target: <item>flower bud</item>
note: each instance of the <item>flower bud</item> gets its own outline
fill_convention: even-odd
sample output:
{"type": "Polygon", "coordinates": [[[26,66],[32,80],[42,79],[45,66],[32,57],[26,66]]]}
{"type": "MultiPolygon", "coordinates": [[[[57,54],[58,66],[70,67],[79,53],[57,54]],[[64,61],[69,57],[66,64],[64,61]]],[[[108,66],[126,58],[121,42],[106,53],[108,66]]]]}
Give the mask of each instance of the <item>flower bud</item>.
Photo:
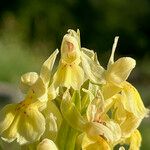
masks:
{"type": "Polygon", "coordinates": [[[53,141],[48,139],[44,139],[43,141],[38,144],[37,149],[38,150],[58,150],[58,149],[53,141]]]}

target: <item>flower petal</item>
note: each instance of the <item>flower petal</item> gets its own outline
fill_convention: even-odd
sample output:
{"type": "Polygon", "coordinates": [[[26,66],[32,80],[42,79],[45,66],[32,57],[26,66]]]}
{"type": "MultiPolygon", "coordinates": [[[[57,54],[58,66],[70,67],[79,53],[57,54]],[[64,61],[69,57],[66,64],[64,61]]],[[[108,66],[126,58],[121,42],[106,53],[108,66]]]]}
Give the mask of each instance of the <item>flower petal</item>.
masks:
{"type": "Polygon", "coordinates": [[[18,136],[18,124],[20,120],[20,116],[19,115],[15,115],[15,117],[13,121],[9,127],[9,128],[6,129],[2,134],[2,139],[5,141],[9,142],[9,143],[15,140],[18,136]]]}
{"type": "Polygon", "coordinates": [[[55,144],[52,140],[47,139],[43,139],[45,140],[41,140],[43,141],[39,143],[37,147],[37,150],[58,150],[57,146],[55,144]]]}
{"type": "Polygon", "coordinates": [[[21,76],[20,87],[20,88],[23,93],[27,93],[27,92],[32,85],[35,84],[35,83],[38,79],[39,77],[37,73],[35,72],[29,72],[27,73],[26,73],[21,76]]]}
{"type": "Polygon", "coordinates": [[[121,87],[117,86],[114,84],[107,82],[109,83],[104,84],[102,87],[102,92],[105,100],[110,98],[121,91],[123,89],[121,87]]]}
{"type": "Polygon", "coordinates": [[[60,66],[59,66],[57,71],[54,76],[54,80],[53,82],[55,86],[55,87],[62,86],[69,88],[71,87],[75,89],[79,89],[83,83],[84,81],[84,73],[81,67],[75,64],[60,64],[60,66]]]}
{"type": "Polygon", "coordinates": [[[108,64],[107,68],[109,68],[114,62],[114,56],[117,45],[119,37],[117,35],[114,40],[113,47],[112,46],[112,51],[108,64]]]}
{"type": "Polygon", "coordinates": [[[15,112],[16,104],[9,104],[5,106],[0,112],[0,134],[4,133],[2,132],[4,131],[8,128],[9,128],[15,117],[15,112]]]}
{"type": "Polygon", "coordinates": [[[98,140],[90,138],[85,134],[84,138],[83,136],[82,146],[82,150],[111,150],[110,146],[109,145],[106,141],[107,140],[103,139],[100,135],[98,139],[98,140]]]}
{"type": "Polygon", "coordinates": [[[137,130],[136,130],[131,134],[130,141],[130,145],[129,150],[140,150],[141,143],[142,139],[140,132],[137,130]]]}
{"type": "Polygon", "coordinates": [[[122,58],[121,58],[116,61],[109,67],[108,68],[105,75],[106,77],[106,81],[111,82],[114,84],[120,85],[119,84],[127,79],[130,73],[135,66],[136,63],[135,60],[129,57],[124,57],[122,58]]]}
{"type": "Polygon", "coordinates": [[[124,100],[122,101],[124,106],[126,110],[134,114],[136,117],[141,118],[145,117],[147,115],[148,111],[145,107],[140,96],[138,92],[130,83],[126,82],[124,83],[123,84],[123,88],[122,95],[124,96],[124,100]]]}
{"type": "Polygon", "coordinates": [[[87,131],[88,135],[93,136],[91,137],[102,135],[100,136],[104,136],[107,140],[109,142],[113,144],[115,144],[120,140],[121,136],[121,130],[119,124],[118,124],[113,121],[109,120],[110,121],[106,121],[105,124],[95,122],[89,123],[89,128],[88,126],[87,131]]]}
{"type": "Polygon", "coordinates": [[[121,128],[122,134],[123,137],[127,137],[130,136],[131,133],[138,127],[142,120],[141,118],[137,117],[132,113],[128,111],[127,110],[124,106],[123,104],[125,100],[124,100],[123,96],[118,94],[116,97],[116,99],[114,105],[114,111],[115,109],[113,116],[114,116],[114,120],[119,124],[121,128]]]}
{"type": "Polygon", "coordinates": [[[90,79],[90,81],[95,83],[97,84],[101,84],[105,82],[104,79],[103,75],[104,71],[104,69],[99,65],[101,64],[96,63],[98,62],[93,60],[82,51],[81,54],[81,60],[83,69],[88,79],[90,79]]]}
{"type": "Polygon", "coordinates": [[[58,53],[59,53],[58,49],[56,49],[50,56],[43,64],[40,72],[40,76],[42,79],[44,83],[44,84],[48,84],[51,76],[54,63],[58,53]]]}
{"type": "Polygon", "coordinates": [[[20,118],[17,129],[18,129],[18,134],[17,141],[20,145],[39,140],[40,136],[41,137],[45,130],[45,119],[43,115],[39,112],[37,108],[29,108],[25,110],[23,114],[20,114],[20,118]]]}

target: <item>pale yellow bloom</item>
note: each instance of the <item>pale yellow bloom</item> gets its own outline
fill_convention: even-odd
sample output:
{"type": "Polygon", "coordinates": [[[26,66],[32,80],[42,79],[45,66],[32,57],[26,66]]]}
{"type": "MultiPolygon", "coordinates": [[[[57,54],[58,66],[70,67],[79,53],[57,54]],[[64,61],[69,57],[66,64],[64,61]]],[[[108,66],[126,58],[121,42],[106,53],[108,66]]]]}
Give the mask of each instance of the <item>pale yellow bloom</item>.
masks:
{"type": "Polygon", "coordinates": [[[128,137],[139,125],[144,117],[147,115],[148,111],[145,107],[138,92],[132,85],[127,82],[124,82],[123,84],[123,88],[120,94],[117,94],[114,98],[114,107],[113,109],[115,110],[114,113],[115,120],[119,123],[122,130],[122,136],[124,137],[128,137]]]}
{"type": "Polygon", "coordinates": [[[87,120],[91,122],[92,128],[90,128],[87,131],[88,136],[95,137],[98,141],[99,145],[101,141],[103,143],[108,143],[111,147],[115,146],[119,141],[121,137],[121,130],[118,124],[114,121],[108,117],[107,113],[111,106],[111,104],[110,100],[108,100],[104,101],[103,96],[102,96],[100,91],[99,90],[97,95],[92,101],[89,105],[87,109],[87,120]]]}
{"type": "Polygon", "coordinates": [[[101,77],[101,73],[102,75],[104,69],[99,65],[96,54],[92,51],[84,48],[81,48],[80,41],[80,34],[78,29],[76,33],[74,30],[68,30],[68,32],[63,38],[61,48],[61,57],[58,68],[55,74],[53,80],[53,85],[54,83],[55,87],[62,86],[69,88],[71,87],[74,89],[79,89],[85,80],[90,79],[90,81],[94,82],[98,84],[101,83],[102,78],[101,77]]]}
{"type": "MultiPolygon", "coordinates": [[[[88,136],[88,141],[92,141],[94,140],[94,142],[98,147],[99,149],[104,143],[104,146],[108,147],[112,147],[116,145],[119,141],[121,137],[121,130],[118,124],[109,118],[106,114],[110,107],[111,102],[105,102],[102,97],[101,93],[98,93],[96,97],[92,100],[88,107],[86,112],[87,118],[88,119],[83,118],[79,112],[71,101],[71,99],[70,95],[68,91],[67,90],[64,94],[61,106],[61,110],[63,115],[65,118],[71,125],[73,127],[76,129],[85,133],[85,136],[88,136]],[[75,122],[73,121],[76,120],[75,122]]],[[[86,146],[84,145],[89,145],[86,147],[90,147],[90,143],[90,142],[86,143],[86,140],[84,140],[82,145],[84,148],[84,150],[86,146]]],[[[93,144],[93,142],[91,142],[92,144],[91,147],[93,144]]]]}
{"type": "Polygon", "coordinates": [[[48,138],[54,141],[56,140],[57,134],[60,127],[62,121],[62,117],[60,112],[59,110],[53,101],[48,101],[47,104],[46,108],[42,111],[43,116],[44,115],[46,122],[46,128],[44,134],[42,135],[42,139],[44,138],[48,138]]]}
{"type": "Polygon", "coordinates": [[[102,92],[104,96],[105,99],[107,99],[111,97],[122,90],[120,89],[122,88],[120,84],[124,82],[128,77],[130,73],[135,66],[136,63],[134,59],[129,57],[123,57],[114,62],[114,56],[115,50],[117,45],[118,37],[115,37],[114,43],[113,46],[112,51],[107,67],[107,69],[104,74],[105,74],[106,85],[105,83],[102,87],[102,92]]]}
{"type": "Polygon", "coordinates": [[[18,143],[22,145],[23,144],[29,143],[37,140],[41,137],[45,130],[45,119],[41,111],[46,107],[46,103],[48,99],[48,95],[47,93],[51,70],[55,59],[58,52],[56,50],[44,63],[41,70],[40,75],[34,72],[28,73],[22,76],[21,81],[21,87],[22,91],[27,92],[25,99],[21,102],[17,104],[11,104],[7,105],[1,110],[0,115],[0,132],[1,136],[5,141],[10,142],[17,140],[18,143]]]}
{"type": "Polygon", "coordinates": [[[40,111],[39,112],[39,107],[42,106],[40,103],[36,103],[36,102],[31,104],[31,102],[30,101],[26,99],[26,100],[18,104],[11,104],[7,105],[1,110],[0,114],[0,132],[2,139],[8,142],[11,142],[15,140],[20,144],[24,144],[38,140],[43,133],[45,129],[45,121],[44,117],[40,111]]]}

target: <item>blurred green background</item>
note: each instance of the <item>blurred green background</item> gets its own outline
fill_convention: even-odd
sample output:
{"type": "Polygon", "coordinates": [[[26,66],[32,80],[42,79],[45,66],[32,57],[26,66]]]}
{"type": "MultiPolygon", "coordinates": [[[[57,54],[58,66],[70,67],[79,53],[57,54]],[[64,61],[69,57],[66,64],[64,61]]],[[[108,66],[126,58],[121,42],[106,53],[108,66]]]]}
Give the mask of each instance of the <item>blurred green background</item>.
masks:
{"type": "MultiPolygon", "coordinates": [[[[150,1],[148,0],[104,0],[31,0],[12,0],[14,1],[6,0],[0,0],[0,11],[0,101],[1,107],[5,104],[16,98],[17,101],[20,96],[17,97],[14,93],[17,91],[17,87],[19,83],[20,77],[23,74],[30,71],[39,71],[41,65],[44,61],[56,48],[60,48],[62,38],[66,31],[70,28],[75,30],[79,27],[81,34],[82,46],[97,51],[101,63],[105,66],[109,58],[114,37],[118,34],[120,37],[116,53],[116,59],[122,56],[131,56],[137,60],[137,66],[132,73],[130,78],[130,82],[137,87],[142,96],[144,103],[148,108],[150,105],[150,54],[150,1]]],[[[146,150],[150,149],[150,145],[149,141],[150,135],[150,118],[145,119],[140,127],[143,137],[142,150],[146,150]]]]}

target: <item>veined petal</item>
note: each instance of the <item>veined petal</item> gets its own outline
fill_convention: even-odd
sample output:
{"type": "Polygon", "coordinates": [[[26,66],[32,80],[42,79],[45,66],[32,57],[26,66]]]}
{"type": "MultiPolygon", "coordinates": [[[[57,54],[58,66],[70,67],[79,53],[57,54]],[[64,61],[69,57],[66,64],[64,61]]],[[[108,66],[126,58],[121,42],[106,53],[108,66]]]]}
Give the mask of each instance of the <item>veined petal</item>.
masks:
{"type": "Polygon", "coordinates": [[[15,112],[16,104],[9,104],[5,106],[0,112],[0,134],[8,128],[9,128],[9,127],[13,121],[15,117],[15,112]]]}
{"type": "Polygon", "coordinates": [[[71,70],[72,69],[71,84],[72,87],[77,90],[80,88],[84,81],[84,74],[83,69],[79,66],[75,66],[77,65],[73,66],[72,66],[71,70]]]}
{"type": "Polygon", "coordinates": [[[98,140],[90,138],[85,134],[84,138],[83,136],[82,146],[82,150],[111,150],[110,146],[109,145],[106,140],[101,137],[100,135],[98,139],[98,140]]]}
{"type": "Polygon", "coordinates": [[[137,127],[138,129],[138,127],[140,124],[142,120],[136,117],[132,114],[131,113],[127,113],[127,115],[125,121],[121,123],[123,124],[120,125],[122,133],[123,138],[124,137],[128,137],[137,127]]]}
{"type": "Polygon", "coordinates": [[[97,90],[97,95],[96,96],[91,102],[88,107],[86,112],[88,121],[92,121],[97,120],[102,113],[103,113],[104,109],[104,101],[103,96],[100,90],[98,92],[97,90]]]}
{"type": "Polygon", "coordinates": [[[18,136],[18,124],[20,120],[20,116],[19,115],[15,115],[15,117],[13,121],[9,127],[9,128],[6,129],[2,134],[3,135],[1,135],[3,140],[9,142],[9,143],[15,140],[18,136]]]}
{"type": "Polygon", "coordinates": [[[92,50],[90,50],[86,48],[82,47],[81,49],[83,52],[85,54],[90,58],[98,65],[100,65],[100,64],[97,57],[97,53],[92,50]]]}
{"type": "Polygon", "coordinates": [[[130,83],[126,82],[124,83],[123,84],[123,89],[122,94],[124,98],[124,100],[122,100],[122,102],[126,110],[132,113],[137,117],[139,118],[143,118],[147,115],[148,111],[145,107],[140,96],[138,92],[130,83]]]}
{"type": "Polygon", "coordinates": [[[38,79],[39,77],[37,73],[35,72],[29,72],[27,73],[26,73],[21,76],[20,87],[20,88],[23,93],[27,93],[27,92],[32,85],[35,84],[35,83],[38,79]]]}
{"type": "Polygon", "coordinates": [[[138,127],[142,120],[141,118],[137,117],[132,113],[126,110],[123,104],[124,100],[124,98],[122,97],[123,96],[118,94],[116,97],[117,99],[115,101],[114,106],[114,110],[115,110],[113,114],[114,118],[114,119],[120,126],[122,132],[122,136],[125,137],[131,136],[129,135],[138,127]]]}
{"type": "Polygon", "coordinates": [[[41,137],[48,137],[50,139],[55,140],[55,139],[57,135],[57,133],[60,127],[62,121],[62,117],[60,112],[56,105],[52,102],[54,101],[52,101],[51,100],[47,102],[47,106],[42,112],[46,120],[46,129],[43,136],[41,137]]]}
{"type": "Polygon", "coordinates": [[[109,142],[112,144],[115,144],[120,140],[121,136],[121,130],[118,124],[113,121],[109,120],[111,121],[106,121],[105,124],[95,122],[89,123],[89,128],[87,128],[87,131],[88,135],[93,136],[91,137],[102,135],[100,136],[104,136],[107,140],[109,142]]]}
{"type": "Polygon", "coordinates": [[[47,101],[48,100],[48,96],[46,92],[47,92],[47,88],[43,82],[43,80],[39,77],[35,83],[33,86],[32,84],[32,86],[28,92],[26,98],[31,98],[32,96],[33,101],[38,99],[39,100],[43,102],[43,101],[47,101]]]}
{"type": "Polygon", "coordinates": [[[123,89],[121,87],[117,86],[116,85],[111,83],[112,82],[109,82],[105,84],[102,86],[102,92],[105,100],[110,98],[121,91],[123,89]]]}
{"type": "Polygon", "coordinates": [[[51,76],[54,63],[58,53],[59,53],[58,49],[56,49],[50,56],[43,64],[40,72],[40,76],[42,79],[44,83],[44,84],[48,84],[51,76]]]}
{"type": "Polygon", "coordinates": [[[45,130],[45,120],[44,116],[40,113],[36,107],[34,108],[29,108],[24,111],[24,113],[20,114],[20,119],[18,123],[17,129],[18,134],[17,141],[20,145],[39,140],[40,136],[41,137],[45,130]]]}
{"type": "Polygon", "coordinates": [[[122,58],[121,58],[116,61],[111,65],[110,66],[107,70],[105,74],[106,78],[106,81],[111,82],[114,84],[119,85],[119,84],[127,79],[130,73],[135,66],[136,64],[135,60],[129,57],[124,57],[122,58]]]}
{"type": "Polygon", "coordinates": [[[62,86],[69,88],[71,87],[75,89],[79,89],[83,83],[84,81],[84,73],[81,67],[75,64],[60,64],[60,66],[59,66],[57,71],[54,76],[54,80],[53,82],[55,86],[55,87],[62,86]]]}
{"type": "Polygon", "coordinates": [[[104,76],[103,78],[104,69],[97,63],[98,62],[93,60],[89,57],[82,51],[81,54],[81,60],[83,69],[88,79],[90,79],[90,81],[95,82],[93,83],[100,84],[105,83],[104,76]]]}
{"type": "Polygon", "coordinates": [[[140,150],[141,143],[142,139],[140,132],[137,130],[136,130],[131,134],[130,141],[130,145],[129,150],[140,150]]]}

